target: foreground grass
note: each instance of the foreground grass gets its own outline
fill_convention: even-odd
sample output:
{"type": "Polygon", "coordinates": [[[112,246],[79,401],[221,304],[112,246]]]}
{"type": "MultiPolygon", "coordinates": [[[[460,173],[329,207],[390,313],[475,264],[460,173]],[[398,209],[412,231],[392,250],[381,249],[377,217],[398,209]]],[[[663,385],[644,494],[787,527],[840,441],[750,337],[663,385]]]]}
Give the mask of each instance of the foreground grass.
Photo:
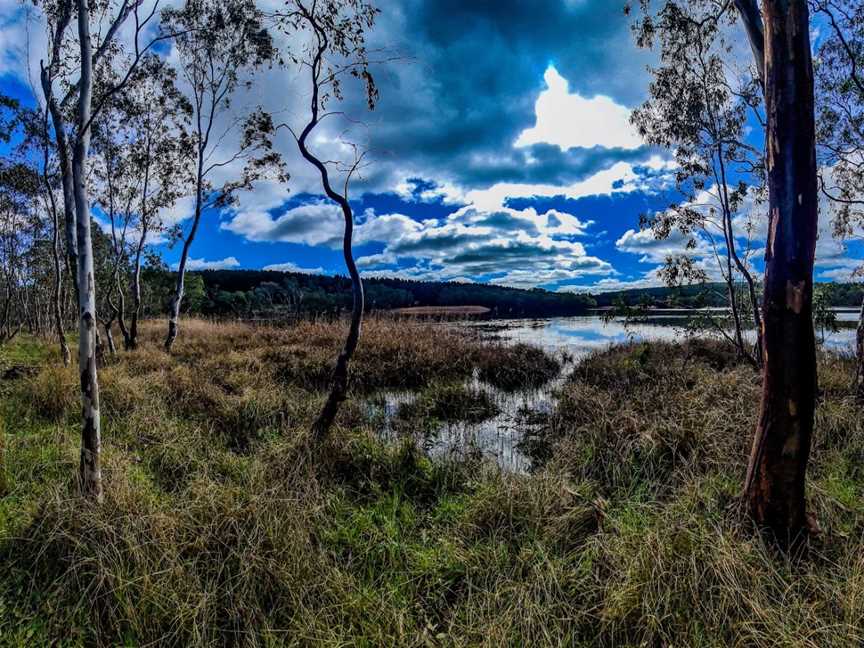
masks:
{"type": "MultiPolygon", "coordinates": [[[[55,367],[37,344],[19,353],[45,365],[37,376],[2,385],[6,480],[0,506],[0,646],[65,645],[353,645],[854,646],[864,641],[864,430],[861,406],[846,395],[852,364],[835,356],[820,359],[821,390],[810,484],[811,505],[824,530],[805,556],[776,556],[738,515],[735,498],[741,481],[758,397],[758,376],[712,345],[636,345],[617,348],[582,361],[563,388],[558,409],[526,444],[539,466],[533,475],[504,475],[477,457],[431,462],[410,441],[382,444],[363,405],[363,396],[380,389],[420,389],[421,398],[406,418],[445,418],[461,407],[479,418],[488,405],[460,385],[477,372],[512,385],[512,366],[495,366],[496,357],[551,373],[550,360],[531,350],[493,349],[445,328],[402,322],[371,321],[357,360],[355,396],[346,403],[330,443],[314,460],[305,452],[306,431],[322,400],[329,363],[342,335],[339,325],[308,323],[285,331],[188,322],[171,359],[158,350],[159,328],[147,328],[144,347],[110,362],[102,372],[106,503],[98,508],[76,498],[77,433],[74,371],[55,367]]],[[[522,379],[527,387],[543,381],[534,372],[522,379]]]]}

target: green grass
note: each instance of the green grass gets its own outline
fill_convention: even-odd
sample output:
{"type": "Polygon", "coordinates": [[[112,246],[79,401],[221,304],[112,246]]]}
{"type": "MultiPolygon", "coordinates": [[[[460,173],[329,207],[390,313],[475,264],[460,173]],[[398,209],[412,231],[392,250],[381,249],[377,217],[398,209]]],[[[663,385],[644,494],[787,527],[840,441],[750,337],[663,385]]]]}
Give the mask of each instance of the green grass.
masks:
{"type": "Polygon", "coordinates": [[[777,554],[741,516],[736,504],[758,401],[758,375],[715,345],[629,345],[581,361],[564,385],[552,416],[538,417],[532,444],[539,468],[532,475],[507,475],[475,456],[431,461],[409,438],[383,443],[363,403],[373,385],[420,389],[414,420],[446,416],[460,404],[476,408],[478,395],[463,383],[493,352],[477,340],[423,325],[372,321],[355,370],[365,381],[345,404],[332,436],[317,457],[305,452],[306,433],[323,397],[320,388],[282,371],[293,354],[324,359],[338,347],[340,324],[310,324],[286,331],[187,322],[172,358],[159,351],[160,327],[147,324],[143,349],[109,361],[100,374],[103,389],[105,504],[97,507],[76,497],[77,405],[74,368],[62,369],[39,342],[23,339],[0,350],[44,367],[38,375],[3,385],[4,489],[0,508],[0,646],[284,646],[855,646],[864,641],[864,420],[860,404],[847,394],[852,362],[832,356],[820,357],[821,399],[809,481],[810,506],[823,530],[802,555],[777,554]],[[453,349],[459,349],[471,370],[447,367],[453,349]]]}

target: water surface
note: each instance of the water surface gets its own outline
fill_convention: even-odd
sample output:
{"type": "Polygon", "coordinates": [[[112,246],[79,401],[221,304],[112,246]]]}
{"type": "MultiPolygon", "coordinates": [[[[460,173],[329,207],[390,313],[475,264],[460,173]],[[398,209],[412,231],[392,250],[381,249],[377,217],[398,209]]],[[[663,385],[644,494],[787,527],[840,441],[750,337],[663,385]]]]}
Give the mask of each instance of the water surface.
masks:
{"type": "MultiPolygon", "coordinates": [[[[451,322],[440,325],[465,327],[487,338],[508,344],[525,343],[541,347],[561,361],[564,368],[558,378],[540,389],[506,393],[481,381],[475,376],[471,386],[486,392],[498,405],[500,414],[482,423],[443,423],[430,433],[424,433],[418,441],[432,457],[478,452],[496,461],[504,471],[525,472],[531,469],[531,461],[520,449],[520,441],[533,430],[543,426],[543,421],[554,409],[557,392],[576,362],[593,352],[607,348],[611,345],[631,341],[672,341],[685,339],[688,312],[663,311],[659,314],[652,314],[650,321],[628,323],[621,319],[607,320],[600,316],[561,317],[555,318],[451,322]]],[[[409,392],[382,394],[369,403],[381,419],[381,435],[392,440],[397,434],[391,425],[399,405],[411,401],[416,395],[409,392]]],[[[839,311],[837,316],[842,326],[838,332],[826,332],[823,346],[828,349],[849,353],[854,348],[856,312],[839,311]]]]}

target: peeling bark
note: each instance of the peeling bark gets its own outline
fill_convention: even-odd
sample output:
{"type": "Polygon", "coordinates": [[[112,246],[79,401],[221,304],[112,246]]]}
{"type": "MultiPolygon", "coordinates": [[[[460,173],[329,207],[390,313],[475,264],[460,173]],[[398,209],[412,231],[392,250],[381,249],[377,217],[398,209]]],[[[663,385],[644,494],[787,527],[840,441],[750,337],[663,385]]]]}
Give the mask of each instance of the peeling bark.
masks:
{"type": "Polygon", "coordinates": [[[765,49],[764,28],[757,0],[733,0],[744,27],[750,44],[761,85],[765,89],[765,49]]]}
{"type": "Polygon", "coordinates": [[[768,118],[767,159],[770,211],[769,239],[767,244],[763,317],[764,364],[762,402],[745,484],[745,500],[755,521],[774,532],[780,542],[789,541],[808,529],[805,505],[805,476],[812,436],[817,386],[815,340],[812,319],[813,266],[817,233],[818,207],[812,62],[809,38],[809,18],[806,0],[765,0],[765,17],[766,105],[768,118]]]}

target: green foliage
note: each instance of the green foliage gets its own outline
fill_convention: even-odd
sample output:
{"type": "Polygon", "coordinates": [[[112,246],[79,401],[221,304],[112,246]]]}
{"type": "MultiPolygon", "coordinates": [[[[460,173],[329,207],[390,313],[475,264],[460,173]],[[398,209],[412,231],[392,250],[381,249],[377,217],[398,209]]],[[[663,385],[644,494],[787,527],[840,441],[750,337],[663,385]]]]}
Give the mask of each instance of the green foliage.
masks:
{"type": "Polygon", "coordinates": [[[818,286],[814,289],[813,302],[813,319],[816,330],[820,332],[821,341],[824,342],[826,330],[831,333],[835,333],[839,330],[837,314],[830,307],[830,298],[827,291],[818,286]]]}
{"type": "Polygon", "coordinates": [[[192,274],[186,278],[185,285],[184,301],[185,308],[190,312],[200,312],[203,304],[206,298],[205,287],[204,282],[201,276],[192,274]]]}

